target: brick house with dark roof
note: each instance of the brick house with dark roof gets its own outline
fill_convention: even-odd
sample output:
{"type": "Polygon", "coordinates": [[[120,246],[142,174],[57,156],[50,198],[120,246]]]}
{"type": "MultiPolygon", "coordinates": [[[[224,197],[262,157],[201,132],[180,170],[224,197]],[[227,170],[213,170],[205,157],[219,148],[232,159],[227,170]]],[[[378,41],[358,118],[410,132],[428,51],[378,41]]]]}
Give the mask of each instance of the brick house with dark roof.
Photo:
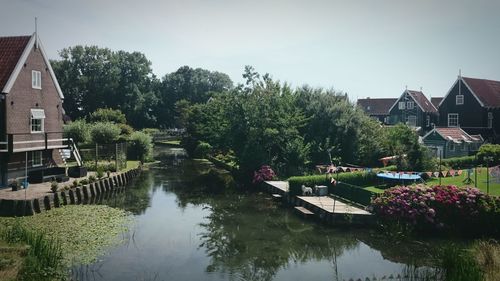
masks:
{"type": "Polygon", "coordinates": [[[367,115],[376,119],[384,124],[388,124],[389,108],[395,103],[397,99],[393,98],[368,98],[364,99],[357,99],[357,106],[361,108],[367,115]]]}
{"type": "Polygon", "coordinates": [[[62,106],[64,97],[39,38],[36,33],[31,36],[0,37],[0,186],[5,186],[10,182],[16,180],[23,181],[27,169],[28,173],[44,171],[62,164],[63,160],[60,153],[60,149],[69,148],[69,141],[62,136],[64,110],[62,106]]]}
{"type": "Polygon", "coordinates": [[[459,76],[443,99],[439,105],[439,126],[444,127],[459,127],[470,134],[480,134],[486,141],[494,143],[500,143],[500,81],[471,78],[459,76]]]}
{"type": "Polygon", "coordinates": [[[412,127],[416,128],[420,135],[431,130],[438,120],[438,110],[425,96],[422,91],[405,90],[399,98],[397,99],[389,110],[389,124],[394,125],[400,123],[404,123],[412,127]]]}

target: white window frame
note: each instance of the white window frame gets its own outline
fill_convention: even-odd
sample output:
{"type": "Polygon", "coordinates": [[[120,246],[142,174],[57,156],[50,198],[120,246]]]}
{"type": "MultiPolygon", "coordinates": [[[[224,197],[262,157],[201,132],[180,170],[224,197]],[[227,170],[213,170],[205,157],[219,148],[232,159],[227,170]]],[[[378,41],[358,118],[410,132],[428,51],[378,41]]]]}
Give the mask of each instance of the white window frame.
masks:
{"type": "Polygon", "coordinates": [[[492,128],[493,126],[493,114],[492,112],[488,112],[488,117],[487,124],[488,128],[492,128]]]}
{"type": "Polygon", "coordinates": [[[402,101],[400,101],[398,105],[398,109],[403,110],[406,108],[406,102],[402,101]]]}
{"type": "Polygon", "coordinates": [[[406,108],[410,110],[414,109],[415,105],[413,101],[408,101],[406,105],[406,108]]]}
{"type": "Polygon", "coordinates": [[[32,151],[31,160],[32,158],[32,167],[38,167],[43,166],[43,152],[41,151],[32,151]],[[35,157],[36,156],[38,157],[35,157]]]}
{"type": "Polygon", "coordinates": [[[430,125],[430,115],[427,115],[426,118],[426,127],[429,127],[430,125]]]}
{"type": "Polygon", "coordinates": [[[447,122],[448,120],[447,124],[448,122],[448,127],[458,127],[459,125],[459,114],[457,113],[449,113],[447,117],[448,117],[447,122]],[[450,124],[451,118],[451,117],[455,117],[456,115],[456,125],[452,125],[450,124]]]}
{"type": "Polygon", "coordinates": [[[32,70],[32,88],[35,89],[41,89],[41,71],[32,70]]]}
{"type": "Polygon", "coordinates": [[[455,144],[453,142],[449,142],[448,149],[450,151],[455,151],[455,144]]]}
{"type": "Polygon", "coordinates": [[[406,122],[408,126],[415,127],[417,126],[417,117],[414,115],[410,115],[406,117],[406,122]],[[409,120],[413,120],[413,122],[411,121],[409,120]]]}
{"type": "Polygon", "coordinates": [[[456,95],[456,105],[463,105],[464,103],[464,95],[456,95]]]}
{"type": "Polygon", "coordinates": [[[40,133],[44,133],[44,119],[46,118],[33,118],[32,114],[31,116],[30,114],[30,132],[33,134],[40,133]],[[34,127],[33,121],[35,120],[40,120],[40,130],[32,130],[34,129],[33,125],[34,127]]]}

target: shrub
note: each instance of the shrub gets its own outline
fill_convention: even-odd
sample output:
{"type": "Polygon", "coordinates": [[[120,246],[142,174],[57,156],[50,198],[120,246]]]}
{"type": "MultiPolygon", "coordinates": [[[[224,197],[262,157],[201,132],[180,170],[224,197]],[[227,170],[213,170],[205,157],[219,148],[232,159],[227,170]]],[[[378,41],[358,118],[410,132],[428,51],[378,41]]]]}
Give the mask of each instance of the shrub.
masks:
{"type": "Polygon", "coordinates": [[[151,136],[145,133],[141,132],[135,132],[129,137],[128,154],[129,158],[133,160],[139,160],[143,162],[150,160],[152,156],[153,145],[151,136]]]}
{"type": "Polygon", "coordinates": [[[70,188],[70,186],[66,185],[64,186],[64,190],[69,190],[70,188]]]}
{"type": "Polygon", "coordinates": [[[115,142],[118,138],[121,132],[121,130],[119,126],[115,124],[107,122],[106,123],[102,122],[100,122],[93,124],[93,125],[90,132],[92,140],[92,142],[96,143],[100,143],[104,144],[111,143],[115,142]]]}
{"type": "Polygon", "coordinates": [[[443,159],[441,160],[441,164],[448,167],[455,169],[462,169],[469,168],[475,165],[476,165],[475,157],[473,156],[465,156],[463,157],[459,157],[443,159]]]}
{"type": "Polygon", "coordinates": [[[383,219],[396,220],[413,225],[421,230],[455,230],[459,233],[469,233],[477,231],[484,233],[498,233],[500,228],[491,222],[500,220],[500,199],[488,196],[475,188],[459,188],[455,186],[436,186],[430,187],[418,185],[416,186],[407,186],[397,187],[387,190],[372,201],[371,207],[374,213],[383,219]]]}
{"type": "Polygon", "coordinates": [[[480,163],[492,165],[495,165],[500,164],[500,145],[498,144],[483,144],[479,149],[478,154],[477,152],[477,157],[480,163]],[[486,157],[488,157],[491,159],[486,159],[486,157]]]}
{"type": "Polygon", "coordinates": [[[94,175],[90,175],[88,178],[88,179],[90,183],[94,183],[96,181],[96,177],[94,175]]]}
{"type": "Polygon", "coordinates": [[[127,124],[125,115],[119,110],[112,109],[106,108],[99,108],[94,112],[90,114],[89,118],[91,122],[109,122],[119,124],[127,124]]]}
{"type": "Polygon", "coordinates": [[[79,184],[78,180],[74,180],[72,184],[74,186],[72,187],[76,187],[80,185],[79,184]]]}
{"type": "Polygon", "coordinates": [[[118,125],[121,130],[121,131],[120,135],[123,136],[129,137],[134,131],[134,130],[130,125],[124,124],[118,124],[118,125]]]}
{"type": "Polygon", "coordinates": [[[271,169],[271,167],[267,165],[263,165],[259,170],[254,172],[253,183],[253,184],[257,184],[262,182],[274,179],[276,176],[275,172],[271,169]]]}
{"type": "Polygon", "coordinates": [[[206,158],[208,154],[212,151],[212,147],[209,143],[203,142],[199,142],[196,147],[194,151],[194,156],[197,158],[206,158]]]}
{"type": "Polygon", "coordinates": [[[84,167],[89,171],[97,171],[98,169],[102,169],[103,172],[108,170],[114,172],[116,171],[116,164],[113,162],[107,162],[101,163],[103,162],[98,163],[97,168],[95,162],[84,162],[84,167]]]}
{"type": "Polygon", "coordinates": [[[104,169],[101,167],[97,167],[96,175],[98,179],[99,179],[103,178],[104,174],[104,169]]]}
{"type": "Polygon", "coordinates": [[[90,181],[86,179],[82,179],[80,182],[81,185],[87,185],[89,182],[90,181]]]}
{"type": "Polygon", "coordinates": [[[58,189],[58,183],[56,182],[51,182],[51,188],[50,188],[53,193],[56,193],[58,189]]]}
{"type": "Polygon", "coordinates": [[[73,139],[75,143],[80,144],[88,142],[90,139],[90,130],[91,126],[84,121],[86,120],[77,120],[68,124],[64,125],[63,132],[64,130],[64,136],[67,138],[71,138],[73,139]]]}

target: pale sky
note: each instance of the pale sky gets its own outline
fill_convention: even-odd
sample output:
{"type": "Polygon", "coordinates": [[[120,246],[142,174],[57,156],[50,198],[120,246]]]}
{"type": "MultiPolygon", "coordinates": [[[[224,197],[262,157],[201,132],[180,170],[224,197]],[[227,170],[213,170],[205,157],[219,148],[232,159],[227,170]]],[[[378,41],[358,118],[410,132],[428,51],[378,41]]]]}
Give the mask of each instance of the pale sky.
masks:
{"type": "Polygon", "coordinates": [[[269,73],[277,80],[290,82],[294,87],[306,84],[347,92],[351,99],[370,97],[398,97],[408,85],[409,89],[422,89],[427,96],[443,96],[448,91],[461,68],[463,76],[500,80],[500,0],[378,0],[350,1],[246,0],[85,0],[0,0],[0,36],[25,35],[34,32],[34,18],[38,16],[38,32],[50,59],[58,59],[58,50],[75,45],[96,45],[114,50],[138,51],[144,53],[152,63],[154,73],[160,77],[185,65],[226,72],[235,82],[242,82],[241,74],[245,65],[252,65],[260,73],[269,73]]]}

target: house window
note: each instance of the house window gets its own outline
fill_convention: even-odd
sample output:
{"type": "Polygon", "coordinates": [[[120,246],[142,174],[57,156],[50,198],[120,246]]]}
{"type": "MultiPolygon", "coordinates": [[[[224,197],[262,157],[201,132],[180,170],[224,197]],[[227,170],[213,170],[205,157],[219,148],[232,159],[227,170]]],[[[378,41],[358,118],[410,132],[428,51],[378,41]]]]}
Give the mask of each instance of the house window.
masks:
{"type": "Polygon", "coordinates": [[[456,105],[463,105],[464,103],[464,96],[462,95],[457,95],[456,98],[456,105]]]}
{"type": "Polygon", "coordinates": [[[408,101],[406,105],[407,109],[412,110],[410,109],[414,109],[414,102],[412,101],[408,101]]]}
{"type": "Polygon", "coordinates": [[[488,128],[492,128],[493,124],[493,114],[492,112],[488,112],[488,128]]]}
{"type": "Polygon", "coordinates": [[[403,101],[404,102],[399,102],[399,106],[397,107],[401,110],[404,110],[405,108],[406,103],[403,101]]]}
{"type": "Polygon", "coordinates": [[[416,127],[416,116],[412,115],[408,116],[407,115],[407,119],[406,121],[408,122],[406,122],[409,126],[416,127]]]}
{"type": "Polygon", "coordinates": [[[44,124],[45,114],[43,109],[31,109],[31,133],[35,133],[44,132],[44,124]]]}
{"type": "Polygon", "coordinates": [[[32,167],[37,167],[42,166],[42,151],[33,151],[32,154],[32,167]]]}
{"type": "Polygon", "coordinates": [[[41,89],[41,73],[40,71],[32,70],[32,88],[37,89],[41,89]]]}
{"type": "Polygon", "coordinates": [[[457,113],[449,113],[448,116],[448,127],[458,127],[459,121],[459,117],[457,113]]]}
{"type": "Polygon", "coordinates": [[[367,111],[370,111],[371,107],[369,106],[366,107],[367,111]]]}
{"type": "Polygon", "coordinates": [[[430,117],[428,114],[426,117],[426,126],[429,127],[430,125],[430,117]]]}
{"type": "Polygon", "coordinates": [[[448,147],[449,151],[455,151],[455,144],[453,142],[449,142],[449,146],[448,147]]]}
{"type": "Polygon", "coordinates": [[[389,117],[387,116],[385,117],[384,118],[384,122],[385,124],[389,124],[389,117]]]}

